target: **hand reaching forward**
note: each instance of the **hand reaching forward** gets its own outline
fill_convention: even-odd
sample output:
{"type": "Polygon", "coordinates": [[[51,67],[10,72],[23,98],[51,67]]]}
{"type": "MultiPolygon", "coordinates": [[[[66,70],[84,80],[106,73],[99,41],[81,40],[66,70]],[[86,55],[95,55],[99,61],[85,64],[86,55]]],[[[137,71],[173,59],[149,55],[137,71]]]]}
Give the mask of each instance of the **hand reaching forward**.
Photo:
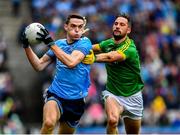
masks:
{"type": "Polygon", "coordinates": [[[89,54],[85,56],[84,61],[83,59],[82,63],[87,64],[93,64],[95,62],[96,58],[94,54],[93,49],[92,51],[91,49],[89,54]]]}

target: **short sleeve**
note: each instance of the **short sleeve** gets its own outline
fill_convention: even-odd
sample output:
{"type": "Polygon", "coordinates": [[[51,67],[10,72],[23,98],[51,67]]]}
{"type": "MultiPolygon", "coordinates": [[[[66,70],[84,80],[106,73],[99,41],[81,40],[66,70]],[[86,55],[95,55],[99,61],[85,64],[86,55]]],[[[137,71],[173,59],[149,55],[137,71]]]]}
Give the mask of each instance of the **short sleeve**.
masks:
{"type": "Polygon", "coordinates": [[[106,42],[104,41],[103,41],[99,43],[99,47],[101,48],[102,52],[106,52],[105,51],[106,42]]]}
{"type": "Polygon", "coordinates": [[[55,56],[54,52],[50,49],[45,53],[52,58],[55,57],[55,56]]]}
{"type": "Polygon", "coordinates": [[[75,50],[79,50],[80,51],[85,55],[89,54],[89,53],[92,48],[92,44],[90,40],[86,37],[82,37],[84,38],[81,38],[79,42],[78,43],[78,44],[75,49],[75,50]]]}
{"type": "Polygon", "coordinates": [[[101,41],[99,44],[100,49],[101,47],[101,51],[106,53],[107,52],[108,52],[114,48],[114,43],[113,39],[107,39],[109,40],[101,41]]]}
{"type": "Polygon", "coordinates": [[[129,58],[134,58],[136,55],[136,49],[133,47],[128,47],[128,48],[124,50],[122,49],[118,49],[118,52],[124,54],[127,60],[129,58]]]}
{"type": "MultiPolygon", "coordinates": [[[[50,48],[46,53],[47,55],[53,58],[56,57],[54,53],[50,48]]],[[[55,44],[59,47],[60,47],[62,40],[59,40],[55,41],[55,44]]]]}

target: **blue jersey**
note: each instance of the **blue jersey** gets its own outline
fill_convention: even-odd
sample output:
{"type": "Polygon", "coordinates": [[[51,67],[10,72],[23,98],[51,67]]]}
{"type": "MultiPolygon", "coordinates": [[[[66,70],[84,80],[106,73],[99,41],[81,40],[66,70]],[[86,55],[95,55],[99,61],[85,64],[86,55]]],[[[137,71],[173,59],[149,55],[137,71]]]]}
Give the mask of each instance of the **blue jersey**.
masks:
{"type": "MultiPolygon", "coordinates": [[[[69,68],[56,58],[56,70],[54,78],[52,83],[48,89],[51,92],[62,98],[67,99],[77,99],[85,97],[88,93],[88,89],[90,85],[90,65],[84,64],[81,62],[73,68],[69,68]]],[[[86,37],[83,37],[71,44],[68,44],[66,39],[61,39],[56,41],[55,44],[62,49],[65,53],[70,54],[75,50],[81,51],[84,55],[85,55],[89,54],[90,50],[91,48],[92,50],[92,44],[90,40],[86,37]]],[[[48,51],[46,54],[51,57],[55,57],[55,55],[53,51],[52,50],[48,50],[48,51]]]]}

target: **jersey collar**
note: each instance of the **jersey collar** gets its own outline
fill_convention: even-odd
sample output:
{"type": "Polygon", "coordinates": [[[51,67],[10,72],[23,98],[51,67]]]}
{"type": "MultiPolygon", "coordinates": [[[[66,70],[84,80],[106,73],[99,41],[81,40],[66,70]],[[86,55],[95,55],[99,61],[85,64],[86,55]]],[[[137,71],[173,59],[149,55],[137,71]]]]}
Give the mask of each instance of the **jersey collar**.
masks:
{"type": "Polygon", "coordinates": [[[122,42],[118,44],[115,44],[114,37],[113,40],[115,45],[120,46],[121,46],[127,43],[127,42],[130,43],[131,41],[129,37],[127,36],[125,40],[122,42]]]}

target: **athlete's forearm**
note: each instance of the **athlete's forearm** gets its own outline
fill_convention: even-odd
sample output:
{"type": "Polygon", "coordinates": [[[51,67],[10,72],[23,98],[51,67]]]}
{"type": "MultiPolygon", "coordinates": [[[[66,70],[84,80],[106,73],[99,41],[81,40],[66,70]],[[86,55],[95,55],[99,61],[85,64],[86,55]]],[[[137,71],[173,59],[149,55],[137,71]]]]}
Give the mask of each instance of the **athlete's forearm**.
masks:
{"type": "Polygon", "coordinates": [[[30,47],[26,48],[25,47],[25,52],[28,59],[33,68],[37,71],[41,71],[49,64],[46,63],[42,63],[38,56],[36,55],[30,47]]]}
{"type": "Polygon", "coordinates": [[[94,61],[99,62],[111,62],[111,56],[110,58],[108,53],[100,53],[102,54],[97,54],[96,56],[96,60],[94,61]]]}
{"type": "Polygon", "coordinates": [[[126,59],[126,57],[124,53],[115,51],[110,51],[112,52],[97,54],[96,57],[96,62],[120,62],[126,59]]]}
{"type": "Polygon", "coordinates": [[[52,45],[54,46],[51,46],[51,50],[55,53],[56,57],[64,64],[70,68],[72,68],[78,64],[79,62],[77,59],[70,55],[65,53],[64,51],[57,46],[56,45],[52,45]]]}

